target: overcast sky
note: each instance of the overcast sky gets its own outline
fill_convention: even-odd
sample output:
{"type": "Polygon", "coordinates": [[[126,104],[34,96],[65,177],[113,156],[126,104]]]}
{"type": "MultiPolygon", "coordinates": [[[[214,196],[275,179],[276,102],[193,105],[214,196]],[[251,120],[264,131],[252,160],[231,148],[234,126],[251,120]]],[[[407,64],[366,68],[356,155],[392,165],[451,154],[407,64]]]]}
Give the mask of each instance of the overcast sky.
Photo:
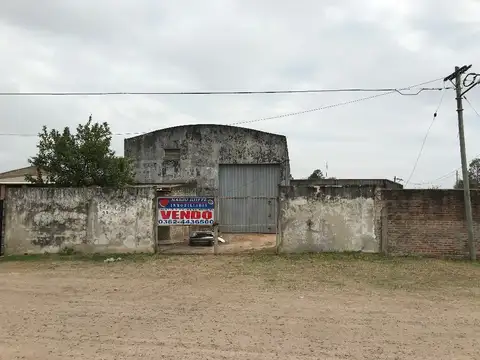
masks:
{"type": "MultiPolygon", "coordinates": [[[[456,66],[473,63],[473,70],[480,72],[480,2],[476,0],[295,0],[164,0],[43,0],[33,7],[32,0],[3,1],[0,8],[0,92],[59,91],[190,91],[253,90],[361,87],[403,87],[447,76],[456,66]]],[[[433,91],[414,96],[389,95],[344,106],[278,119],[248,123],[245,127],[287,135],[293,177],[306,177],[316,168],[323,168],[328,161],[328,176],[356,178],[408,178],[443,92],[433,91]]],[[[337,93],[333,94],[315,94],[216,96],[0,97],[0,133],[37,134],[43,126],[62,128],[86,121],[91,112],[96,121],[107,121],[115,134],[114,148],[123,154],[123,133],[150,131],[175,125],[201,123],[229,124],[315,108],[368,96],[373,93],[337,93]]],[[[449,173],[447,177],[433,183],[446,187],[452,186],[455,178],[454,170],[460,166],[454,93],[448,89],[412,179],[413,183],[428,182],[449,173]]],[[[28,157],[35,154],[36,137],[0,136],[0,171],[26,166],[28,157]]],[[[465,103],[465,121],[468,158],[480,154],[480,117],[465,103]]],[[[480,86],[469,93],[469,101],[480,111],[480,90],[480,86]]],[[[442,80],[427,86],[442,87],[442,80]]]]}

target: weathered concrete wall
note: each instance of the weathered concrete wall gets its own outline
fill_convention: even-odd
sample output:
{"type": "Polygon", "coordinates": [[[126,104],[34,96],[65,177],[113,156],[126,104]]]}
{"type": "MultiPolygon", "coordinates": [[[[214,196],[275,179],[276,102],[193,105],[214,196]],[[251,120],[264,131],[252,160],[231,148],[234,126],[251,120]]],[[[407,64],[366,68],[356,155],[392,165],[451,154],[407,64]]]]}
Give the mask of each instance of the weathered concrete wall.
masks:
{"type": "Polygon", "coordinates": [[[155,237],[155,214],[154,209],[155,189],[148,187],[139,187],[120,190],[93,188],[8,188],[5,203],[5,254],[44,253],[56,253],[67,247],[84,252],[153,252],[155,237]]]}
{"type": "Polygon", "coordinates": [[[310,187],[280,187],[280,205],[278,243],[278,250],[285,253],[300,252],[347,251],[379,252],[379,244],[375,232],[374,192],[372,192],[370,187],[366,187],[364,196],[360,187],[338,188],[314,186],[310,187]]]}
{"type": "Polygon", "coordinates": [[[286,136],[273,134],[245,128],[221,125],[199,124],[201,125],[190,125],[168,128],[128,139],[124,141],[125,156],[134,160],[137,183],[154,184],[195,180],[199,188],[207,188],[214,189],[218,188],[218,180],[219,164],[281,164],[282,170],[282,179],[287,185],[290,174],[286,136]]]}

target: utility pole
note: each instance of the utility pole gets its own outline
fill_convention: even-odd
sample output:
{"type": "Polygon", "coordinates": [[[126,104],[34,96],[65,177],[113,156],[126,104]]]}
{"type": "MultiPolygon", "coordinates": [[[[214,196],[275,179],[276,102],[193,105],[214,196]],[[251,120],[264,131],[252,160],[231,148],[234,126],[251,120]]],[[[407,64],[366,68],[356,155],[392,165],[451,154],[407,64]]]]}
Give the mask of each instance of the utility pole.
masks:
{"type": "MultiPolygon", "coordinates": [[[[477,78],[476,74],[471,73],[468,75],[473,75],[474,79],[464,92],[462,92],[462,74],[470,69],[471,65],[467,66],[455,67],[455,71],[444,79],[444,81],[450,81],[455,80],[454,87],[455,85],[457,107],[459,139],[462,170],[464,195],[465,213],[467,222],[468,244],[470,260],[475,261],[476,259],[476,248],[473,229],[473,221],[470,189],[468,167],[467,161],[465,139],[464,132],[463,109],[462,99],[466,92],[473,88],[479,82],[475,82],[477,78]]],[[[463,84],[465,85],[465,78],[463,84]]]]}
{"type": "Polygon", "coordinates": [[[399,177],[395,176],[394,177],[394,182],[399,183],[405,181],[399,177]]]}

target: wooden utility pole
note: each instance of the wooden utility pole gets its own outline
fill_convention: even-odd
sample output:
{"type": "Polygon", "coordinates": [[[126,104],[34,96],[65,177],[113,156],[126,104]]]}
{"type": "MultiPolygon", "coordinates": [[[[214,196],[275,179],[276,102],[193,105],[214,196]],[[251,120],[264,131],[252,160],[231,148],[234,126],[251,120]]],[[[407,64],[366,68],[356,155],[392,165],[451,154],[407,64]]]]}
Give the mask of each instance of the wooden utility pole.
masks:
{"type": "Polygon", "coordinates": [[[461,160],[463,181],[465,212],[467,224],[468,244],[470,259],[475,262],[476,258],[476,249],[473,228],[473,221],[471,201],[470,186],[468,167],[467,161],[465,140],[464,131],[463,108],[462,100],[465,92],[471,89],[475,84],[469,87],[466,91],[462,93],[462,74],[472,67],[471,66],[456,67],[454,72],[443,80],[446,81],[450,81],[455,80],[456,100],[457,105],[458,123],[459,139],[461,160]]]}
{"type": "Polygon", "coordinates": [[[219,214],[219,200],[218,202],[219,197],[217,195],[214,199],[214,222],[213,226],[214,244],[214,254],[218,256],[219,251],[218,236],[219,226],[218,222],[219,214]]]}

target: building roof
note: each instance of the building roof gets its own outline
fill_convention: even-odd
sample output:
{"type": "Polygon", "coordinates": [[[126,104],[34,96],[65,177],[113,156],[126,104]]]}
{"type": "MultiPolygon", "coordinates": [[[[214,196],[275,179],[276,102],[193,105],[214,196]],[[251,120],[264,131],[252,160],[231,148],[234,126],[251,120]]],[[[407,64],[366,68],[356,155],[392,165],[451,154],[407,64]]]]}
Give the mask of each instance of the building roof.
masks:
{"type": "Polygon", "coordinates": [[[154,135],[159,133],[168,132],[172,132],[184,130],[188,131],[194,130],[209,129],[223,129],[229,131],[234,131],[247,133],[254,134],[261,134],[273,136],[281,138],[286,138],[286,135],[277,134],[259,130],[243,127],[229,125],[219,124],[188,124],[186,125],[181,125],[164,128],[156,130],[146,133],[127,138],[124,140],[130,140],[139,139],[148,136],[154,135]]]}
{"type": "Polygon", "coordinates": [[[34,166],[30,166],[21,168],[18,169],[10,170],[6,172],[0,173],[0,184],[28,184],[29,182],[25,180],[25,175],[30,175],[35,177],[37,174],[37,168],[34,166]]]}

